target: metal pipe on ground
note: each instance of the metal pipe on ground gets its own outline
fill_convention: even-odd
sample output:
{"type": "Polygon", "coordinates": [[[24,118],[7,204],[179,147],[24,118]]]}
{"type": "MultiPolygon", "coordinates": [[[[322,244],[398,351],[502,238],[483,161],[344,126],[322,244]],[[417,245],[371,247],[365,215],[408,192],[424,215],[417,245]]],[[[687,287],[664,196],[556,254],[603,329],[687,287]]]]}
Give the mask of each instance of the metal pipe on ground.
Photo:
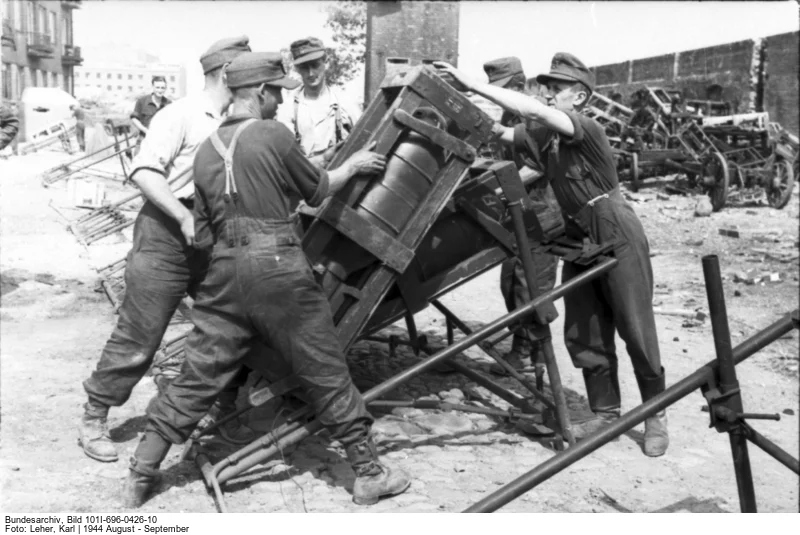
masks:
{"type": "MultiPolygon", "coordinates": [[[[682,399],[708,382],[715,374],[718,364],[716,360],[708,363],[655,397],[621,416],[618,420],[564,451],[555,455],[532,470],[521,476],[464,510],[463,512],[493,512],[522,495],[631,429],[662,410],[682,399]]],[[[733,361],[738,364],[797,327],[796,319],[791,316],[799,314],[796,310],[746,340],[733,349],[733,361]]]]}

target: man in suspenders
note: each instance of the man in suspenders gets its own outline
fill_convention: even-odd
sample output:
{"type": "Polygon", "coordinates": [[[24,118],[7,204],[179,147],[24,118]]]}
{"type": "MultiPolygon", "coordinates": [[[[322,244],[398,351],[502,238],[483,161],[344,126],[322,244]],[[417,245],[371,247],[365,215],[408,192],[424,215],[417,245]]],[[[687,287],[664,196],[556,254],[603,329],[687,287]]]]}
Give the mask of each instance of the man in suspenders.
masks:
{"type": "Polygon", "coordinates": [[[354,120],[343,107],[337,91],[326,83],[326,75],[330,65],[330,59],[321,40],[312,37],[293,42],[290,47],[294,67],[301,76],[303,84],[289,94],[290,105],[283,108],[279,118],[293,132],[305,155],[316,164],[323,165],[327,163],[325,153],[339,144],[346,139],[354,124],[354,120]]]}
{"type": "Polygon", "coordinates": [[[380,462],[370,432],[372,420],[361,395],[354,385],[338,341],[329,303],[316,281],[295,230],[293,214],[300,199],[314,207],[341,188],[355,174],[382,172],[386,158],[366,150],[359,151],[336,170],[325,171],[311,163],[303,154],[289,129],[272,119],[281,100],[281,88],[294,89],[298,83],[286,76],[280,53],[245,53],[231,63],[226,84],[234,91],[233,112],[199,149],[194,164],[196,195],[197,232],[209,232],[214,242],[210,270],[198,289],[192,319],[195,326],[187,340],[186,360],[180,374],[149,408],[146,430],[131,462],[131,470],[122,494],[125,506],[140,506],[159,482],[158,468],[172,444],[185,442],[217,396],[242,367],[242,361],[253,342],[262,341],[286,359],[320,421],[343,446],[356,475],[353,491],[354,502],[365,505],[376,503],[380,497],[398,494],[406,490],[411,482],[402,470],[388,468],[380,462]]]}
{"type": "MultiPolygon", "coordinates": [[[[128,255],[125,273],[126,290],[116,326],[105,346],[95,369],[83,385],[88,397],[78,428],[80,444],[88,457],[103,462],[115,462],[119,457],[109,435],[107,421],[109,408],[123,405],[149,369],[173,314],[186,294],[194,295],[197,285],[207,270],[208,253],[194,245],[204,237],[194,229],[193,198],[194,189],[192,168],[195,154],[201,143],[215,130],[231,100],[231,94],[225,83],[225,68],[237,55],[250,50],[247,36],[217,41],[200,59],[205,76],[205,86],[202,92],[182,99],[161,110],[153,119],[149,132],[132,164],[130,175],[147,200],[136,218],[132,248],[128,255]]],[[[229,432],[244,435],[237,438],[229,435],[233,442],[246,442],[252,439],[253,431],[233,424],[229,432]]],[[[236,390],[232,389],[221,396],[222,409],[229,411],[235,408],[236,390]]]]}

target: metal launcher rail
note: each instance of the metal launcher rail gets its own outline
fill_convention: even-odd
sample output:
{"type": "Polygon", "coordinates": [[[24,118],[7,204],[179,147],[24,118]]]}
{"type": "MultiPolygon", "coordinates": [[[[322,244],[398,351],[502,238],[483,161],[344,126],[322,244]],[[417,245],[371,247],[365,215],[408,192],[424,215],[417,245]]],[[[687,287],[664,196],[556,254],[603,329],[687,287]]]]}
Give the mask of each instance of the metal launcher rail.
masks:
{"type": "MultiPolygon", "coordinates": [[[[366,403],[386,404],[378,398],[442,362],[508,401],[514,408],[496,413],[538,423],[557,449],[573,443],[566,404],[554,356],[549,354],[546,364],[553,398],[542,393],[543,377],[535,384],[506,363],[486,340],[491,336],[531,315],[535,310],[611,270],[618,261],[605,255],[611,247],[560,238],[563,228],[543,230],[513,162],[475,160],[476,149],[488,141],[491,123],[487,116],[427,67],[421,67],[389,76],[330,167],[336,167],[353,152],[374,141],[378,152],[388,155],[384,176],[370,180],[359,176],[317,210],[305,212],[312,218],[303,238],[304,249],[329,300],[342,347],[347,350],[360,338],[372,337],[384,327],[405,317],[410,339],[402,342],[429,357],[365,393],[366,403]],[[532,282],[533,272],[528,234],[538,237],[537,254],[557,254],[588,266],[584,273],[475,332],[437,299],[512,256],[521,255],[526,276],[532,282]],[[536,412],[528,400],[450,358],[475,345],[495,360],[551,413],[536,412]],[[432,304],[446,316],[449,347],[433,348],[416,331],[413,315],[432,304]],[[453,332],[458,327],[466,336],[455,342],[453,332]]],[[[208,485],[212,488],[220,511],[226,511],[221,485],[322,428],[306,407],[289,416],[286,424],[214,464],[198,443],[189,447],[208,485]]],[[[295,387],[291,377],[280,373],[280,357],[266,352],[246,362],[271,384],[250,394],[250,406],[256,406],[295,387]]],[[[213,431],[210,427],[194,437],[192,442],[213,431]]],[[[472,407],[450,406],[455,409],[476,410],[472,407]]]]}

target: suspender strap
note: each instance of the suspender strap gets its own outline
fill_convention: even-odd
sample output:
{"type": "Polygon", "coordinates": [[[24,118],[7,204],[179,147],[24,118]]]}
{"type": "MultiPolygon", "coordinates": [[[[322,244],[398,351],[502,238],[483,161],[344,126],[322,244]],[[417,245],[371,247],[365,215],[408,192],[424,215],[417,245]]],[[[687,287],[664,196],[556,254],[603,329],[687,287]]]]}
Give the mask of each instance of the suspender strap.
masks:
{"type": "Polygon", "coordinates": [[[238,194],[233,173],[233,158],[238,138],[245,128],[257,120],[252,118],[246,120],[237,127],[232,138],[229,146],[225,147],[219,136],[218,131],[213,132],[210,137],[213,146],[224,161],[226,178],[225,193],[224,199],[227,203],[230,198],[232,189],[234,202],[237,200],[238,194]]]}
{"type": "Polygon", "coordinates": [[[301,138],[298,125],[299,103],[300,102],[299,95],[303,90],[303,86],[295,93],[294,100],[294,117],[293,124],[295,133],[295,137],[299,145],[301,138]]]}

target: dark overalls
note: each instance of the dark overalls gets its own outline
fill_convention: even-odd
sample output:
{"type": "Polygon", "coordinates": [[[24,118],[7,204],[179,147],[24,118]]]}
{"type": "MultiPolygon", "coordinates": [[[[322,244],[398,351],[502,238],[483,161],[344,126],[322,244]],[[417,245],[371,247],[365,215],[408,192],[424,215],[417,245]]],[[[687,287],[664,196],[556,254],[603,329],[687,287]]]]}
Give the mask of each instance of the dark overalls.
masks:
{"type": "MultiPolygon", "coordinates": [[[[575,126],[575,134],[570,140],[552,132],[542,139],[539,151],[544,163],[548,179],[565,216],[568,234],[579,239],[589,236],[596,243],[614,243],[613,254],[619,263],[611,272],[565,296],[565,343],[575,366],[583,370],[590,407],[594,412],[620,409],[620,399],[615,342],[615,328],[625,343],[630,356],[643,401],[648,400],[664,390],[665,386],[652,303],[653,291],[653,274],[646,235],[640,221],[631,207],[621,196],[610,144],[601,126],[586,116],[570,111],[569,116],[575,126]]],[[[566,282],[588,268],[565,261],[562,272],[562,282],[566,282]]]]}
{"type": "Polygon", "coordinates": [[[241,208],[247,200],[238,195],[233,169],[233,156],[239,135],[256,120],[250,119],[238,125],[227,150],[216,132],[209,139],[225,164],[225,203],[210,204],[211,211],[221,204],[225,217],[213,228],[214,243],[209,270],[198,291],[192,314],[194,327],[186,342],[186,358],[181,373],[150,408],[148,427],[172,443],[184,442],[228,382],[239,372],[249,348],[260,339],[282,356],[306,391],[307,398],[321,421],[331,432],[332,436],[346,445],[366,438],[372,421],[360,393],[353,384],[335,329],[329,303],[315,281],[309,264],[302,250],[292,219],[271,219],[243,216],[241,208]]]}
{"type": "MultiPolygon", "coordinates": [[[[536,286],[530,294],[522,263],[519,257],[508,258],[502,263],[500,281],[501,291],[508,311],[511,312],[528,303],[532,297],[536,298],[555,287],[558,257],[547,254],[532,254],[536,286]]],[[[542,345],[551,341],[552,336],[549,324],[559,316],[554,304],[550,302],[537,308],[534,314],[528,316],[523,323],[527,327],[517,330],[513,336],[512,349],[524,356],[530,355],[533,362],[545,363],[542,345]]],[[[530,189],[529,196],[534,210],[543,227],[564,226],[559,207],[550,187],[544,183],[530,189]]],[[[515,145],[511,147],[504,147],[504,157],[515,162],[518,168],[528,165],[532,167],[540,167],[515,145]]],[[[500,121],[503,126],[514,127],[521,122],[519,117],[505,111],[500,121]]]]}

